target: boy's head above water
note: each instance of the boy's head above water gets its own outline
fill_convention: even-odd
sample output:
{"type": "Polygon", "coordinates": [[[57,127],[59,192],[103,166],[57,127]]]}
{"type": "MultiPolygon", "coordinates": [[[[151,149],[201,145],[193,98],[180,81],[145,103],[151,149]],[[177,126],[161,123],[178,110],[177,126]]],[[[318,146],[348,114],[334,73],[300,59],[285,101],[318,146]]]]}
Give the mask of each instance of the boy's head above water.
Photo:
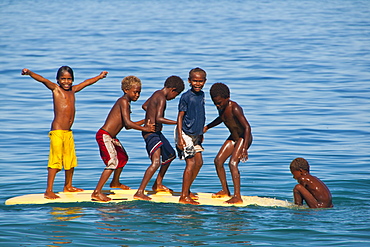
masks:
{"type": "Polygon", "coordinates": [[[184,83],[182,79],[178,76],[177,76],[174,75],[167,78],[164,84],[164,87],[169,88],[173,88],[175,92],[181,93],[184,89],[184,83]]]}
{"type": "Polygon", "coordinates": [[[191,81],[193,76],[194,76],[195,73],[197,73],[201,74],[204,80],[206,80],[207,73],[206,72],[206,71],[198,67],[194,68],[189,71],[189,76],[188,78],[189,82],[191,81]]]}
{"type": "Polygon", "coordinates": [[[227,85],[226,85],[222,83],[216,83],[211,86],[210,91],[211,98],[220,97],[224,99],[230,98],[230,91],[227,85]]]}
{"type": "Polygon", "coordinates": [[[296,171],[303,170],[309,172],[309,165],[307,161],[303,158],[297,158],[293,160],[290,164],[290,170],[292,171],[296,171]]]}
{"type": "Polygon", "coordinates": [[[229,103],[230,95],[230,91],[226,84],[220,83],[216,83],[212,85],[210,89],[210,94],[213,102],[217,109],[222,110],[226,108],[229,103]]]}
{"type": "Polygon", "coordinates": [[[73,87],[72,86],[74,79],[74,74],[72,68],[71,68],[68,66],[63,66],[58,69],[56,77],[57,82],[61,88],[68,91],[69,90],[73,87]]]}
{"type": "Polygon", "coordinates": [[[188,81],[189,82],[193,92],[198,93],[202,90],[207,79],[206,78],[206,72],[202,69],[198,67],[191,70],[190,69],[188,81]]]}
{"type": "Polygon", "coordinates": [[[65,72],[68,72],[71,76],[73,82],[74,80],[74,74],[72,68],[71,68],[68,66],[63,66],[59,68],[57,72],[56,78],[57,82],[62,76],[65,72]]]}
{"type": "Polygon", "coordinates": [[[122,80],[121,85],[122,90],[129,101],[137,101],[139,98],[141,93],[142,83],[141,85],[141,80],[135,76],[127,76],[122,80]]]}
{"type": "Polygon", "coordinates": [[[126,76],[121,82],[121,87],[123,91],[128,90],[132,88],[132,86],[136,85],[141,87],[142,85],[141,81],[138,77],[130,75],[131,76],[126,76]]]}

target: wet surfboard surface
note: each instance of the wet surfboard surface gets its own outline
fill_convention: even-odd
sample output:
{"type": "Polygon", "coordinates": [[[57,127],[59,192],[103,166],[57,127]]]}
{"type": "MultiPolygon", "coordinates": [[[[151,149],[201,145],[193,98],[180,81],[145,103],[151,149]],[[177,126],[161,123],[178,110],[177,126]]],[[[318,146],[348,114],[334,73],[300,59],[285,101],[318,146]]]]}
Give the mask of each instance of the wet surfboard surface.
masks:
{"type": "MultiPolygon", "coordinates": [[[[43,193],[37,194],[29,194],[11,198],[5,201],[5,205],[30,204],[66,203],[90,202],[97,203],[118,203],[137,200],[133,197],[137,190],[133,189],[127,190],[114,189],[110,190],[105,190],[102,192],[109,196],[112,200],[107,202],[96,201],[91,199],[92,190],[87,190],[80,192],[60,192],[56,194],[61,197],[57,199],[45,199],[43,193]]],[[[196,201],[200,203],[199,205],[219,206],[230,206],[243,207],[251,205],[273,207],[289,207],[293,206],[292,203],[286,201],[273,198],[254,196],[242,196],[243,202],[242,204],[228,204],[224,202],[229,199],[228,197],[218,198],[212,198],[212,193],[194,193],[198,198],[196,201]]],[[[179,203],[180,192],[161,192],[145,191],[146,195],[152,198],[151,202],[158,203],[179,203]]]]}

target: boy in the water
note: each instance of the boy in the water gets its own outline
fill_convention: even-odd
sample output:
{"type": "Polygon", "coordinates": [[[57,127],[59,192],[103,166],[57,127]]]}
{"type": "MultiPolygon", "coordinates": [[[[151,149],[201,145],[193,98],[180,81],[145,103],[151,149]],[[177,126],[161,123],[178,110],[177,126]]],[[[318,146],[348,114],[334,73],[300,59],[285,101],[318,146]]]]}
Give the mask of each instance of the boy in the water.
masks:
{"type": "Polygon", "coordinates": [[[228,157],[230,157],[229,166],[231,173],[234,186],[234,195],[225,203],[234,204],[239,204],[243,202],[240,191],[240,175],[238,165],[240,161],[245,162],[248,158],[248,149],[252,142],[251,128],[245,116],[241,107],[235,102],[230,100],[230,92],[228,87],[222,83],[214,83],[210,90],[211,97],[214,104],[217,108],[219,113],[219,116],[209,124],[204,127],[204,133],[209,129],[218,125],[223,122],[230,131],[230,135],[223,145],[220,149],[214,161],[216,168],[216,170],[222,186],[222,190],[212,195],[214,198],[227,197],[231,195],[227,184],[225,170],[223,166],[228,157]]]}
{"type": "Polygon", "coordinates": [[[296,158],[291,162],[290,166],[290,170],[293,175],[293,178],[297,180],[299,184],[296,185],[293,190],[294,199],[294,203],[299,206],[303,205],[303,199],[310,208],[329,208],[333,207],[332,200],[332,196],[328,188],[321,180],[316,177],[311,175],[309,171],[309,165],[307,161],[303,158],[296,158]]]}
{"type": "Polygon", "coordinates": [[[47,187],[43,197],[50,199],[61,198],[53,192],[53,186],[56,174],[58,172],[64,167],[65,171],[65,179],[64,192],[78,192],[84,190],[72,186],[72,178],[74,171],[74,169],[77,165],[77,161],[73,136],[71,128],[75,117],[75,93],[80,91],[87,86],[93,84],[99,80],[105,78],[108,72],[104,71],[97,76],[86,80],[79,84],[71,86],[74,80],[73,70],[67,66],[63,66],[59,68],[56,76],[57,84],[33,72],[26,68],[22,70],[22,75],[29,75],[34,79],[42,83],[49,89],[52,91],[54,104],[54,117],[49,134],[50,142],[50,150],[48,166],[48,172],[47,187]]]}
{"type": "Polygon", "coordinates": [[[121,83],[121,87],[124,95],[118,99],[110,111],[104,124],[96,134],[96,139],[99,146],[100,154],[106,166],[94,191],[91,196],[92,200],[103,201],[110,201],[111,199],[102,192],[103,187],[114,170],[113,178],[110,184],[110,188],[118,188],[126,190],[131,188],[119,182],[120,175],[128,160],[128,155],[120,142],[117,138],[118,133],[125,127],[127,129],[133,129],[150,132],[154,130],[154,124],[147,123],[145,126],[141,126],[144,122],[144,120],[136,122],[132,122],[130,118],[131,109],[129,108],[132,101],[137,101],[140,96],[142,84],[140,79],[134,76],[126,76],[121,83]]]}
{"type": "Polygon", "coordinates": [[[155,91],[150,98],[143,104],[143,109],[146,110],[146,115],[145,120],[155,124],[155,131],[154,133],[142,131],[142,135],[146,143],[146,148],[151,161],[151,165],[147,169],[141,182],[140,186],[134,196],[135,199],[144,200],[151,200],[151,198],[144,194],[144,190],[152,177],[160,166],[160,169],[156,180],[152,188],[155,191],[172,191],[162,183],[164,176],[170,164],[176,156],[175,150],[174,150],[169,142],[162,133],[163,124],[177,124],[177,121],[171,120],[164,117],[166,106],[166,101],[172,100],[184,90],[184,82],[179,76],[171,76],[166,79],[163,89],[155,91]]]}

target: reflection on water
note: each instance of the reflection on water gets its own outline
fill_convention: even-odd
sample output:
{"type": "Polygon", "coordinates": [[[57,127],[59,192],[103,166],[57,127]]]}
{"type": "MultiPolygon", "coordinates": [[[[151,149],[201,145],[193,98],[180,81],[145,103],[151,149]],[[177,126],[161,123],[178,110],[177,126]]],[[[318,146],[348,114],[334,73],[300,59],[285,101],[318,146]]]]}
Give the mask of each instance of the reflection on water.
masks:
{"type": "Polygon", "coordinates": [[[119,232],[119,239],[136,242],[140,239],[161,245],[169,241],[176,245],[206,245],[211,243],[220,244],[227,244],[231,242],[235,244],[249,244],[248,235],[252,234],[255,230],[250,225],[249,219],[245,217],[248,213],[248,209],[216,207],[190,206],[177,204],[155,203],[139,201],[113,205],[105,205],[95,209],[100,218],[95,224],[96,229],[103,230],[99,235],[111,238],[113,233],[119,232]],[[150,238],[154,235],[155,239],[150,238]]]}
{"type": "MultiPolygon", "coordinates": [[[[70,236],[73,231],[69,225],[65,224],[57,224],[53,223],[48,225],[50,225],[52,229],[59,229],[57,230],[53,230],[49,232],[44,232],[48,235],[50,235],[48,238],[52,244],[47,246],[58,246],[66,244],[71,244],[74,242],[70,238],[70,236]]],[[[84,209],[81,207],[52,207],[50,213],[48,214],[52,215],[51,219],[54,223],[55,221],[60,222],[72,221],[82,217],[84,214],[84,209]]]]}
{"type": "Polygon", "coordinates": [[[51,211],[48,213],[52,215],[52,220],[59,221],[68,221],[79,218],[83,216],[83,208],[79,207],[69,207],[65,208],[59,207],[52,207],[52,211],[51,211]]]}

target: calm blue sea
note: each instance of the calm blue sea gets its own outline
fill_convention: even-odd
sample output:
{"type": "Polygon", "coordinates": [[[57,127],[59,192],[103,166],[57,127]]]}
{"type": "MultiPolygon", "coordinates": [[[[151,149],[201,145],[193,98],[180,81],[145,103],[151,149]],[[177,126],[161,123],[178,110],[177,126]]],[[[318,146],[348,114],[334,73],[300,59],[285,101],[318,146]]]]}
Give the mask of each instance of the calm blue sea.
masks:
{"type": "MultiPolygon", "coordinates": [[[[0,4],[0,151],[0,246],[303,246],[369,246],[370,242],[370,14],[370,1],[366,0],[275,0],[250,1],[212,0],[208,1],[120,0],[79,1],[3,0],[0,4]],[[53,116],[51,93],[45,86],[20,73],[23,68],[28,68],[54,81],[58,67],[69,64],[74,70],[76,84],[105,70],[110,71],[108,77],[76,94],[76,118],[73,127],[79,164],[74,177],[74,185],[86,189],[94,189],[104,167],[94,138],[116,99],[121,96],[120,82],[125,75],[136,75],[144,82],[141,99],[132,104],[132,118],[139,121],[144,115],[140,105],[156,90],[162,88],[164,80],[171,75],[178,75],[186,81],[190,69],[199,66],[208,72],[208,80],[205,86],[207,122],[213,120],[218,114],[209,97],[209,87],[216,82],[224,82],[230,87],[232,99],[241,105],[252,127],[254,141],[249,151],[249,162],[240,163],[242,194],[271,197],[292,202],[292,189],[296,183],[289,171],[289,164],[295,157],[304,157],[310,162],[312,174],[323,180],[331,190],[335,208],[322,210],[249,206],[245,208],[161,204],[139,201],[116,204],[87,203],[5,206],[4,201],[10,197],[33,193],[43,193],[46,186],[47,165],[49,146],[48,133],[53,116]]],[[[192,188],[193,192],[218,192],[220,185],[213,164],[214,157],[228,135],[227,129],[221,125],[207,132],[205,139],[204,165],[192,188]]],[[[140,132],[134,130],[123,131],[118,135],[129,154],[130,160],[122,175],[122,182],[134,188],[138,187],[149,163],[140,132]]],[[[180,192],[184,161],[174,160],[165,178],[165,185],[180,192]]],[[[178,99],[168,102],[166,117],[176,119],[178,99]]],[[[58,192],[63,189],[64,171],[57,175],[54,188],[58,192]]],[[[166,125],[163,132],[173,144],[173,126],[166,125]]]]}

